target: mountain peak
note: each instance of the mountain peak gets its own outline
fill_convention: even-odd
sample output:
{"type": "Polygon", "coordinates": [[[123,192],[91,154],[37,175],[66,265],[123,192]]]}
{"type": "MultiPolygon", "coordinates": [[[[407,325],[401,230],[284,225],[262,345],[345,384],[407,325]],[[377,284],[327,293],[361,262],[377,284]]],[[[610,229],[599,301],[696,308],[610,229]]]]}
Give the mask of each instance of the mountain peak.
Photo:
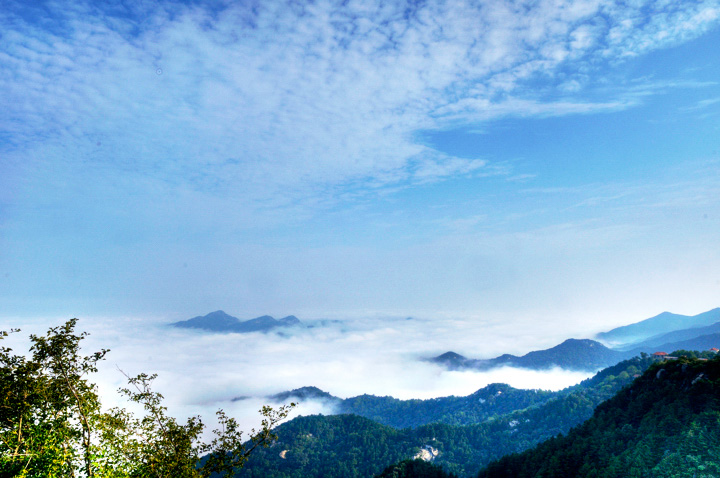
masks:
{"type": "Polygon", "coordinates": [[[228,330],[226,329],[231,328],[241,322],[238,319],[227,314],[222,310],[218,310],[203,316],[197,316],[185,321],[176,322],[170,325],[173,325],[177,327],[196,328],[217,331],[228,330]]]}
{"type": "Polygon", "coordinates": [[[208,313],[205,317],[216,316],[230,316],[222,310],[218,310],[213,312],[208,313]]]}
{"type": "Polygon", "coordinates": [[[504,354],[491,359],[469,359],[453,352],[449,352],[429,360],[451,369],[466,368],[483,370],[505,366],[525,368],[540,370],[555,367],[560,367],[568,370],[587,371],[594,371],[618,362],[622,357],[621,353],[610,349],[598,342],[588,339],[575,339],[571,338],[549,349],[532,351],[520,357],[509,354],[504,354]]]}
{"type": "Polygon", "coordinates": [[[427,361],[441,365],[450,369],[455,369],[468,367],[467,366],[468,359],[463,356],[452,351],[448,351],[436,357],[431,358],[427,359],[427,361]]]}
{"type": "Polygon", "coordinates": [[[599,342],[589,339],[581,339],[569,338],[564,341],[560,344],[553,348],[562,347],[598,347],[607,348],[599,342]]]}
{"type": "Polygon", "coordinates": [[[280,402],[284,402],[290,400],[302,401],[307,400],[324,400],[339,401],[340,399],[314,386],[306,386],[300,388],[275,394],[268,397],[269,399],[280,402]]]}
{"type": "Polygon", "coordinates": [[[292,315],[290,315],[278,320],[278,322],[282,323],[284,325],[296,325],[301,324],[301,322],[296,316],[292,315]]]}
{"type": "Polygon", "coordinates": [[[278,320],[269,315],[265,315],[244,321],[230,315],[221,310],[217,310],[204,316],[199,316],[183,321],[177,322],[170,324],[177,327],[203,329],[218,332],[235,332],[242,333],[260,331],[265,332],[278,327],[285,327],[303,325],[298,318],[294,316],[288,316],[282,319],[278,320]]]}
{"type": "Polygon", "coordinates": [[[648,319],[628,325],[615,328],[609,331],[597,334],[598,338],[614,346],[628,346],[632,344],[638,343],[654,336],[665,334],[678,330],[712,325],[714,323],[720,321],[720,308],[717,308],[692,316],[676,314],[666,311],[648,319]]]}

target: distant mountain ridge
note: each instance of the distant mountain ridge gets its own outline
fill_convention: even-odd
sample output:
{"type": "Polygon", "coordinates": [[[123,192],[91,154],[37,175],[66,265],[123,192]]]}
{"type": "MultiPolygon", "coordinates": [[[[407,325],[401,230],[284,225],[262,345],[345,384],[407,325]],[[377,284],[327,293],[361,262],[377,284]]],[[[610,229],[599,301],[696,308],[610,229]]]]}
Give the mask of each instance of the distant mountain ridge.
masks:
{"type": "Polygon", "coordinates": [[[715,333],[713,334],[708,334],[686,340],[661,344],[655,347],[650,348],[646,347],[642,347],[626,352],[629,354],[638,354],[642,352],[651,353],[649,350],[668,352],[676,350],[691,350],[706,351],[712,348],[720,348],[720,333],[715,333]]]}
{"type": "MultiPolygon", "coordinates": [[[[618,350],[645,351],[651,349],[674,348],[667,345],[672,344],[679,343],[683,341],[690,341],[707,335],[711,335],[720,333],[720,321],[711,325],[703,327],[697,327],[686,329],[682,329],[652,337],[642,342],[623,347],[618,347],[618,350]]],[[[676,349],[685,347],[673,347],[676,349]]]]}
{"type": "Polygon", "coordinates": [[[634,343],[638,343],[659,335],[670,333],[681,330],[709,326],[720,321],[720,308],[716,308],[693,316],[680,315],[668,312],[664,312],[654,317],[632,324],[615,328],[609,331],[597,334],[596,338],[612,346],[623,347],[634,343]]]}
{"type": "Polygon", "coordinates": [[[278,328],[284,328],[298,326],[303,326],[302,322],[296,317],[292,315],[280,319],[276,319],[267,315],[244,321],[230,315],[221,310],[210,313],[204,316],[199,316],[186,320],[172,323],[171,325],[176,327],[208,330],[218,332],[227,332],[246,333],[259,331],[264,332],[278,328]]]}
{"type": "Polygon", "coordinates": [[[720,308],[716,308],[693,316],[687,316],[665,312],[656,316],[628,326],[620,327],[604,333],[598,334],[597,337],[615,344],[613,349],[622,352],[627,357],[643,353],[668,352],[675,350],[707,350],[713,348],[720,348],[720,308]],[[637,342],[638,337],[644,338],[637,342]]]}
{"type": "Polygon", "coordinates": [[[588,339],[568,339],[556,346],[545,350],[532,351],[522,356],[506,354],[490,359],[478,359],[468,358],[451,351],[427,360],[453,370],[471,369],[484,370],[505,366],[542,370],[556,366],[573,371],[595,371],[640,354],[647,353],[651,354],[658,351],[670,352],[674,350],[707,350],[711,348],[720,348],[720,307],[694,316],[687,316],[666,312],[634,324],[617,328],[596,336],[616,345],[611,348],[597,341],[588,339]]]}
{"type": "Polygon", "coordinates": [[[557,366],[567,370],[580,371],[593,371],[613,365],[627,357],[626,353],[613,350],[596,341],[585,339],[568,339],[558,345],[545,350],[533,351],[521,356],[506,354],[490,359],[470,359],[454,352],[447,352],[439,356],[429,359],[429,361],[443,365],[451,369],[473,369],[484,370],[504,366],[508,366],[540,370],[547,369],[557,366]]]}

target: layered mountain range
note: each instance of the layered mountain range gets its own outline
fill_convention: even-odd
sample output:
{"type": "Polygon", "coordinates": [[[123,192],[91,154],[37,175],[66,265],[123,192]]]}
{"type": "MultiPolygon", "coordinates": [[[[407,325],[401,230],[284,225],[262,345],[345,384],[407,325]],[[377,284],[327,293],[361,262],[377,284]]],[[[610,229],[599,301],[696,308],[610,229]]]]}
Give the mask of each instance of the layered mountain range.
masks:
{"type": "Polygon", "coordinates": [[[643,353],[668,352],[675,350],[707,350],[711,348],[720,348],[720,307],[694,316],[685,316],[666,312],[640,322],[598,334],[597,338],[612,344],[612,349],[599,341],[588,339],[568,339],[552,348],[530,352],[522,356],[506,354],[490,359],[472,359],[450,351],[427,360],[452,370],[467,369],[484,370],[504,366],[509,366],[540,370],[556,367],[577,371],[595,371],[623,360],[643,353]]]}
{"type": "Polygon", "coordinates": [[[609,349],[599,342],[587,339],[569,339],[556,346],[549,349],[530,352],[522,356],[506,354],[490,359],[470,359],[451,351],[428,360],[453,370],[466,369],[486,370],[497,367],[506,366],[534,369],[547,369],[555,367],[578,371],[594,371],[611,365],[627,357],[624,353],[609,349]]]}
{"type": "Polygon", "coordinates": [[[718,476],[720,469],[717,444],[720,425],[720,358],[715,348],[720,342],[720,308],[679,321],[674,314],[663,314],[641,322],[637,329],[617,328],[598,337],[613,337],[612,347],[591,339],[569,339],[552,348],[517,356],[507,354],[491,359],[468,359],[452,351],[430,360],[449,368],[487,369],[500,366],[547,368],[556,366],[576,370],[601,369],[593,377],[560,391],[522,390],[503,384],[491,384],[465,397],[451,396],[425,400],[410,400],[364,395],[343,399],[315,387],[305,387],[266,397],[274,403],[321,401],[332,415],[298,416],[275,429],[280,441],[270,448],[257,451],[236,477],[295,478],[393,476],[403,477],[430,476],[486,477],[503,476],[591,476],[595,477],[646,476],[718,476]],[[672,352],[671,356],[652,354],[658,351],[672,352]],[[432,463],[417,464],[421,459],[432,463]]]}
{"type": "MultiPolygon", "coordinates": [[[[689,316],[665,312],[651,318],[628,325],[615,328],[607,332],[597,334],[596,338],[613,347],[622,348],[632,344],[637,345],[664,335],[701,328],[720,322],[720,308],[716,308],[709,311],[698,314],[694,316],[689,316]]],[[[675,340],[668,340],[667,343],[675,340]]],[[[693,337],[684,337],[688,339],[693,337]]]]}
{"type": "Polygon", "coordinates": [[[416,457],[427,459],[462,477],[471,477],[489,463],[509,453],[517,453],[579,425],[592,416],[594,408],[628,385],[652,364],[662,362],[658,358],[647,356],[623,361],[576,385],[557,392],[515,389],[504,384],[491,384],[466,397],[451,396],[425,400],[404,400],[366,395],[342,400],[314,387],[307,387],[275,395],[274,400],[282,401],[326,400],[336,405],[333,415],[299,416],[277,427],[279,442],[271,448],[260,450],[236,476],[241,477],[267,476],[272,478],[369,477],[380,473],[389,464],[416,457]]]}
{"type": "MultiPolygon", "coordinates": [[[[521,356],[505,354],[489,359],[470,358],[451,351],[425,360],[452,370],[472,369],[485,370],[505,366],[539,370],[551,369],[557,367],[573,371],[593,372],[612,365],[622,360],[644,353],[650,354],[661,351],[684,350],[706,350],[712,348],[720,348],[720,307],[694,316],[689,316],[664,312],[654,317],[595,335],[598,340],[586,339],[568,339],[557,345],[548,349],[533,351],[521,356]]],[[[219,310],[208,314],[170,324],[176,327],[195,329],[224,333],[241,333],[279,331],[290,328],[318,326],[318,324],[307,326],[296,317],[292,315],[279,319],[266,315],[244,321],[219,310]]]]}

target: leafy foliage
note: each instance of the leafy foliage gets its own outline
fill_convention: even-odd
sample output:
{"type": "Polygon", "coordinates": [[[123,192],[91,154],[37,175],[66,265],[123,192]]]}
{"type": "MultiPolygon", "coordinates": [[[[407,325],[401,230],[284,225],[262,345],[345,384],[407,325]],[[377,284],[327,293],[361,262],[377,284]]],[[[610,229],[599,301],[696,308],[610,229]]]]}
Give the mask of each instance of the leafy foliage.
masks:
{"type": "MultiPolygon", "coordinates": [[[[249,454],[259,446],[268,446],[277,438],[272,429],[286,417],[294,404],[276,409],[265,407],[260,411],[264,418],[260,429],[251,431],[249,442],[244,443],[237,422],[218,410],[219,429],[215,430],[215,438],[208,444],[200,440],[204,425],[200,417],[191,417],[184,425],[168,415],[162,403],[163,396],[150,388],[155,376],[143,374],[128,378],[130,388],[120,389],[124,395],[144,408],[145,414],[139,418],[120,407],[103,412],[96,387],[88,378],[109,351],[104,349],[87,356],[80,355],[80,343],[88,333],[75,334],[76,318],[59,327],[51,328],[46,336],[31,335],[31,358],[13,354],[10,348],[0,346],[0,475],[24,478],[57,477],[116,478],[154,477],[193,478],[209,477],[213,473],[230,476],[245,463],[249,454]],[[202,454],[208,455],[199,467],[202,454]]],[[[9,333],[2,331],[0,339],[8,337],[9,333]]]]}

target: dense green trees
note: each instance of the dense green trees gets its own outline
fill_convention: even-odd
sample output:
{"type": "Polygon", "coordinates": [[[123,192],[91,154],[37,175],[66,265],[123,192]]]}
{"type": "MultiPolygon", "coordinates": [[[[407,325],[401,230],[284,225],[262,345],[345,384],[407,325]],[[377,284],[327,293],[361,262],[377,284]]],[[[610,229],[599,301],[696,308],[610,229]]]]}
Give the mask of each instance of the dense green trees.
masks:
{"type": "MultiPolygon", "coordinates": [[[[259,446],[268,446],[277,438],[272,429],[287,416],[293,404],[275,409],[262,407],[263,425],[250,433],[249,441],[244,443],[237,422],[218,410],[219,426],[211,443],[204,443],[200,437],[205,427],[200,417],[191,417],[184,424],[167,415],[162,396],[150,388],[155,376],[143,374],[128,378],[129,387],[121,390],[128,399],[141,405],[146,413],[138,418],[121,407],[103,411],[96,387],[89,379],[109,350],[104,350],[85,356],[80,354],[80,344],[87,333],[75,334],[76,318],[59,327],[50,328],[46,336],[31,335],[30,357],[13,354],[9,347],[0,347],[0,475],[24,478],[84,477],[89,478],[120,478],[151,477],[194,478],[207,477],[214,473],[230,476],[245,463],[250,452],[259,446]]],[[[0,332],[0,340],[18,330],[0,332]]]]}
{"type": "Polygon", "coordinates": [[[457,478],[456,475],[445,472],[441,467],[424,461],[419,459],[413,460],[405,460],[387,467],[383,472],[374,478],[457,478]]]}
{"type": "MultiPolygon", "coordinates": [[[[491,464],[479,474],[479,478],[582,477],[594,478],[647,477],[706,477],[720,477],[720,357],[705,361],[682,357],[677,360],[658,361],[629,387],[622,390],[616,396],[597,407],[592,418],[563,436],[546,441],[536,448],[520,454],[507,456],[491,464]]],[[[676,351],[672,356],[679,356],[684,352],[676,351]]]]}
{"type": "MultiPolygon", "coordinates": [[[[520,452],[560,433],[564,433],[589,418],[598,404],[611,397],[634,380],[634,376],[643,371],[655,360],[650,357],[638,357],[618,364],[573,387],[554,394],[554,398],[528,406],[525,395],[517,394],[518,409],[505,415],[489,417],[484,422],[462,426],[434,423],[399,430],[353,415],[319,416],[298,417],[278,427],[279,441],[270,449],[260,450],[246,466],[237,473],[237,477],[287,478],[338,477],[348,478],[373,476],[381,472],[389,464],[412,458],[424,447],[431,446],[440,452],[434,463],[461,477],[474,476],[482,467],[506,454],[520,452]]],[[[443,416],[447,410],[443,398],[436,401],[423,401],[423,407],[436,402],[440,412],[434,416],[443,416]]],[[[386,409],[375,406],[374,413],[390,412],[391,419],[398,408],[389,400],[390,407],[386,409]]],[[[487,391],[504,391],[502,387],[490,387],[487,391]]],[[[434,413],[428,407],[427,417],[434,413]]],[[[477,411],[467,410],[477,416],[477,411]]]]}
{"type": "Polygon", "coordinates": [[[431,423],[444,423],[452,425],[467,425],[481,423],[493,418],[533,406],[540,405],[557,396],[557,394],[549,391],[516,389],[508,385],[495,383],[487,386],[468,396],[458,397],[453,396],[422,400],[401,400],[394,398],[363,395],[342,400],[336,406],[338,413],[356,414],[395,428],[414,428],[431,423]]]}
{"type": "Polygon", "coordinates": [[[380,473],[387,465],[401,460],[418,452],[419,448],[413,439],[397,430],[362,417],[351,415],[315,416],[298,417],[282,425],[282,430],[278,428],[279,439],[272,447],[258,451],[253,458],[236,476],[259,478],[298,478],[321,477],[365,478],[380,473]]]}

